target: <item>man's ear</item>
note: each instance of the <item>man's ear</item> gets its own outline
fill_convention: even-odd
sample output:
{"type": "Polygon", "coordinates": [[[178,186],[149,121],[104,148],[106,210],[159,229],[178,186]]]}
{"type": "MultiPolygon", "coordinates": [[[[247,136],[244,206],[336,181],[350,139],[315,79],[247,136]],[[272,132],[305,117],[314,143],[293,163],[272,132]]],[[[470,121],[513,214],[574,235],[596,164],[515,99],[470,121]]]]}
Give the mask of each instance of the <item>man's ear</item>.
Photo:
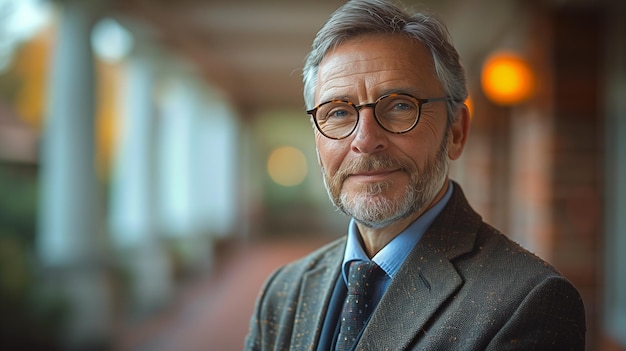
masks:
{"type": "Polygon", "coordinates": [[[468,106],[464,104],[457,108],[450,130],[450,136],[448,142],[448,157],[452,160],[458,159],[461,155],[464,149],[469,132],[470,124],[470,118],[468,106]]]}

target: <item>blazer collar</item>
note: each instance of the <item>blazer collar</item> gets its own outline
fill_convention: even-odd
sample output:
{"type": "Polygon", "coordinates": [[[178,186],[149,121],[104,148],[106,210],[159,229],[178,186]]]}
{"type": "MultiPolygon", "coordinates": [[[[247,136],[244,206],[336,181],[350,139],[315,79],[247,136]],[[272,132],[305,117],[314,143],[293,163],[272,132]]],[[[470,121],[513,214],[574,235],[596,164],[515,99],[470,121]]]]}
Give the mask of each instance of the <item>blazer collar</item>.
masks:
{"type": "Polygon", "coordinates": [[[424,328],[428,321],[444,302],[448,299],[459,289],[463,282],[451,260],[473,249],[478,229],[482,222],[481,217],[471,209],[459,185],[455,184],[453,195],[449,202],[409,255],[377,307],[357,346],[357,350],[368,350],[381,349],[403,350],[421,333],[425,332],[424,328]]]}

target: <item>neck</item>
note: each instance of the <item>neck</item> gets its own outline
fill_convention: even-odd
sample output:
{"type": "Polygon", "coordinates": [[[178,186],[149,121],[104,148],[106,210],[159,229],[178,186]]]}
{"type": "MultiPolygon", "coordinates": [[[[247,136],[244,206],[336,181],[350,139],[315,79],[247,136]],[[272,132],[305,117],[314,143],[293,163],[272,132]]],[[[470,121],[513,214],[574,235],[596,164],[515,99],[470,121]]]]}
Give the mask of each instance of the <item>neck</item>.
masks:
{"type": "Polygon", "coordinates": [[[446,180],[438,193],[428,205],[405,218],[392,223],[387,226],[380,228],[372,228],[358,222],[356,223],[362,238],[365,247],[364,248],[369,258],[371,258],[375,255],[392,240],[401,233],[424,213],[431,208],[442,199],[449,186],[449,180],[446,180]]]}

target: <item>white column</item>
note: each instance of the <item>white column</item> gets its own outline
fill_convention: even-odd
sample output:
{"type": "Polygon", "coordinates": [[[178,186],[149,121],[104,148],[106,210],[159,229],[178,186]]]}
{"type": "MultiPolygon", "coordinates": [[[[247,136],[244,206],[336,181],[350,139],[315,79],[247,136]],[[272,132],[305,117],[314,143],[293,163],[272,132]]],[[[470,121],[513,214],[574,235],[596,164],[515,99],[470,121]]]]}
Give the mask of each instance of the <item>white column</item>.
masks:
{"type": "Polygon", "coordinates": [[[194,198],[201,195],[195,187],[194,180],[195,164],[199,162],[210,163],[210,159],[197,159],[194,147],[197,131],[196,118],[202,110],[198,104],[199,100],[197,96],[199,87],[191,78],[186,69],[177,67],[169,72],[170,77],[162,88],[161,104],[161,125],[158,146],[159,168],[159,192],[161,196],[159,203],[159,225],[162,229],[165,236],[174,243],[184,269],[190,271],[196,270],[200,268],[210,269],[212,258],[212,242],[208,236],[203,235],[194,215],[194,198]]]}
{"type": "Polygon", "coordinates": [[[170,296],[172,287],[169,260],[161,242],[156,224],[156,202],[158,198],[156,156],[156,134],[158,124],[154,100],[154,89],[156,81],[156,51],[139,43],[126,65],[122,95],[123,106],[120,115],[121,136],[116,155],[111,190],[110,214],[113,243],[118,252],[118,256],[125,264],[131,275],[132,312],[141,316],[163,305],[170,296]]]}
{"type": "Polygon", "coordinates": [[[192,199],[193,221],[200,232],[210,234],[217,237],[222,237],[232,233],[236,225],[239,197],[237,163],[239,152],[238,123],[228,106],[216,96],[199,88],[199,98],[201,110],[195,115],[192,142],[193,140],[192,185],[194,190],[192,199]]]}
{"type": "Polygon", "coordinates": [[[191,180],[192,144],[191,140],[193,132],[193,116],[196,112],[196,107],[192,98],[193,90],[188,86],[188,82],[179,76],[173,76],[167,81],[162,90],[160,115],[161,119],[161,127],[159,131],[158,149],[159,165],[159,191],[162,195],[159,204],[159,222],[166,235],[171,238],[183,238],[189,236],[194,230],[191,215],[191,199],[192,195],[191,180]]]}
{"type": "Polygon", "coordinates": [[[238,200],[237,155],[237,124],[227,104],[191,73],[186,69],[171,72],[171,78],[162,90],[161,103],[162,128],[160,130],[159,148],[160,182],[159,188],[161,195],[159,220],[167,235],[178,243],[178,247],[187,267],[192,269],[201,268],[210,269],[212,245],[215,237],[226,235],[233,232],[235,225],[238,200]]]}
{"type": "Polygon", "coordinates": [[[94,161],[94,146],[95,108],[93,59],[90,44],[90,33],[95,17],[94,2],[66,1],[62,5],[57,44],[54,52],[48,89],[48,108],[41,152],[40,201],[37,246],[39,260],[46,275],[46,287],[63,294],[68,303],[66,332],[68,349],[90,347],[106,338],[110,320],[107,292],[103,272],[101,251],[104,247],[100,241],[103,233],[102,216],[100,209],[99,185],[96,177],[94,161]]]}

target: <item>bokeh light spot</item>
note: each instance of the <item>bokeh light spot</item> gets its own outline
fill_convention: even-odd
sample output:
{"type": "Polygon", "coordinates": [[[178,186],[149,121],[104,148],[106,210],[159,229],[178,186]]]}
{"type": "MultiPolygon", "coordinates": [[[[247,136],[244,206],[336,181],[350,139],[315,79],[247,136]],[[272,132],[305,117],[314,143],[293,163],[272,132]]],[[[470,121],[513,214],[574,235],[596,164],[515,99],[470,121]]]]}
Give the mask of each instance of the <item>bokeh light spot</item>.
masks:
{"type": "Polygon", "coordinates": [[[524,59],[515,54],[507,52],[499,52],[490,56],[484,63],[482,72],[481,81],[484,93],[493,102],[500,105],[513,105],[518,104],[528,99],[533,92],[534,86],[534,81],[533,74],[531,69],[524,59]]]}
{"type": "Polygon", "coordinates": [[[274,182],[280,185],[288,187],[299,185],[305,178],[308,171],[306,159],[303,153],[299,149],[289,146],[275,148],[271,153],[267,161],[267,170],[269,175],[274,182]]]}

